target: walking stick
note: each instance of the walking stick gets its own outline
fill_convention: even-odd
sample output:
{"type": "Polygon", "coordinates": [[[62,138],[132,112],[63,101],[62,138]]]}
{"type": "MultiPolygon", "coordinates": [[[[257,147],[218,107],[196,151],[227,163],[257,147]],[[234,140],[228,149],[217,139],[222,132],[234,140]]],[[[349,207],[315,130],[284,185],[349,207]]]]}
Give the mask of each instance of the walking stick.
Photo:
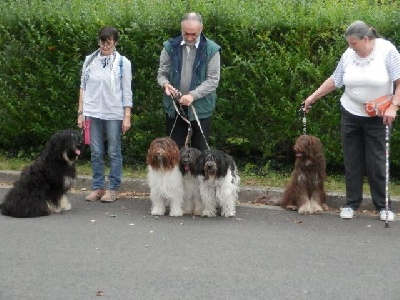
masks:
{"type": "Polygon", "coordinates": [[[385,182],[385,207],[386,213],[385,228],[389,228],[388,216],[389,206],[389,159],[390,139],[390,126],[386,124],[385,133],[385,144],[386,156],[385,154],[386,162],[385,182]]]}

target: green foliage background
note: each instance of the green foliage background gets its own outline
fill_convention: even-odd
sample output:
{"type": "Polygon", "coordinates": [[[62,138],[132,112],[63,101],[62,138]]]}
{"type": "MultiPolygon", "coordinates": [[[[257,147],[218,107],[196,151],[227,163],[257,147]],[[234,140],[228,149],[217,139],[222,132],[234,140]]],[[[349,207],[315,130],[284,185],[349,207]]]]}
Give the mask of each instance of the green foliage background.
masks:
{"type": "MultiPolygon", "coordinates": [[[[276,1],[246,0],[190,1],[135,0],[103,1],[87,0],[3,0],[0,6],[0,146],[11,155],[35,155],[52,133],[56,130],[75,127],[80,73],[84,57],[97,48],[97,32],[104,24],[117,27],[121,34],[118,50],[134,63],[136,92],[131,131],[122,138],[125,164],[143,165],[150,140],[165,134],[161,91],[156,82],[159,55],[162,48],[162,42],[180,30],[180,19],[183,13],[193,9],[203,14],[205,34],[222,46],[222,70],[217,105],[210,144],[212,148],[222,149],[233,154],[245,170],[262,174],[270,169],[285,169],[293,164],[292,144],[295,138],[302,133],[302,123],[297,111],[302,101],[332,73],[346,45],[343,35],[345,28],[358,18],[374,26],[379,33],[396,45],[400,45],[400,13],[393,0],[343,0],[286,0],[276,1]]],[[[339,98],[341,91],[336,91],[318,102],[307,117],[307,132],[318,136],[324,143],[329,172],[341,170],[342,162],[339,128],[339,98]]],[[[391,160],[395,170],[400,164],[400,134],[394,129],[391,146],[391,160]]]]}

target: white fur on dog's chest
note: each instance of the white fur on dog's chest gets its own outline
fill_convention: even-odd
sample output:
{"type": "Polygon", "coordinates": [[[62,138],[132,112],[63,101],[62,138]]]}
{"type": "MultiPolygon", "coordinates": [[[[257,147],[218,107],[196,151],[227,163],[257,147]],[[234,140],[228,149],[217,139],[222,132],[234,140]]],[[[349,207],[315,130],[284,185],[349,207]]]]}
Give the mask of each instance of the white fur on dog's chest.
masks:
{"type": "Polygon", "coordinates": [[[302,173],[297,177],[297,182],[302,185],[306,185],[307,184],[311,185],[316,186],[321,183],[320,176],[319,178],[318,174],[312,174],[312,176],[307,176],[306,174],[302,173]]]}
{"type": "Polygon", "coordinates": [[[182,209],[183,197],[183,181],[181,173],[178,166],[176,166],[172,169],[167,170],[159,169],[155,170],[150,165],[148,168],[148,182],[150,189],[150,198],[152,202],[152,208],[151,215],[162,215],[166,212],[166,207],[170,205],[170,216],[181,216],[183,213],[182,209]]]}
{"type": "Polygon", "coordinates": [[[217,207],[221,207],[221,215],[226,217],[230,217],[235,215],[236,211],[235,209],[236,203],[238,197],[239,185],[240,180],[237,174],[234,181],[232,174],[232,170],[229,169],[226,176],[217,178],[217,177],[207,179],[202,175],[199,176],[201,198],[205,208],[203,214],[204,216],[213,217],[216,213],[217,207]]]}
{"type": "Polygon", "coordinates": [[[150,170],[148,176],[149,184],[153,187],[157,187],[161,195],[168,197],[172,196],[171,192],[175,193],[175,189],[182,188],[182,175],[177,165],[171,170],[162,170],[164,169],[155,170],[149,166],[150,170]]]}

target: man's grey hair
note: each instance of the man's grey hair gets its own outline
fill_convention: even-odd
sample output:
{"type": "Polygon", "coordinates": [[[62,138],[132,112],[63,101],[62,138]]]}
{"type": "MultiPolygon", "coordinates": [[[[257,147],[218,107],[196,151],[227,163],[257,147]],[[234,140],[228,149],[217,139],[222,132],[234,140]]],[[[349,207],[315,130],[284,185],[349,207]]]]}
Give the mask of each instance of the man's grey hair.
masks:
{"type": "Polygon", "coordinates": [[[185,13],[182,18],[181,22],[187,21],[188,20],[193,21],[197,21],[201,24],[203,23],[202,18],[202,17],[199,13],[191,12],[189,13],[185,13]]]}

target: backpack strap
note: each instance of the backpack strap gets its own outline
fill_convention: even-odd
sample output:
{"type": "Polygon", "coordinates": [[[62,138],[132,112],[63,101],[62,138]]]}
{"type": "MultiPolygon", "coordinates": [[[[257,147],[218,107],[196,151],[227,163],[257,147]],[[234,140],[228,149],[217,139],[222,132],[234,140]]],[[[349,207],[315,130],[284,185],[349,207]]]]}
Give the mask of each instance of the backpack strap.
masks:
{"type": "Polygon", "coordinates": [[[120,59],[119,63],[120,69],[121,89],[122,97],[121,102],[123,99],[123,86],[122,82],[123,74],[123,57],[124,56],[120,55],[120,59]]]}

